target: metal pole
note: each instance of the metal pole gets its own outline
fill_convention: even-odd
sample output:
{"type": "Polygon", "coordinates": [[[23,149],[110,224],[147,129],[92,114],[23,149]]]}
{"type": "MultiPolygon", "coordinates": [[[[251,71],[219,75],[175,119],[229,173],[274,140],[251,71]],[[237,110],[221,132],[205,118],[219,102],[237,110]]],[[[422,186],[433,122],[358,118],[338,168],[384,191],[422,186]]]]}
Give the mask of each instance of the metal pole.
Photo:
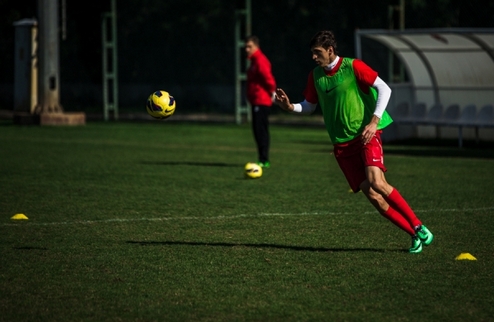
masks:
{"type": "MultiPolygon", "coordinates": [[[[245,36],[252,34],[251,21],[251,0],[245,0],[245,9],[237,10],[235,12],[234,49],[235,47],[235,119],[237,124],[242,124],[242,115],[246,114],[249,123],[251,119],[250,108],[242,104],[242,87],[243,83],[246,79],[246,74],[242,72],[241,50],[243,50],[245,36]],[[242,33],[242,21],[245,27],[243,36],[242,33]]],[[[244,66],[248,66],[248,62],[246,61],[244,66]]]]}
{"type": "Polygon", "coordinates": [[[252,17],[251,4],[251,0],[246,0],[246,35],[251,35],[252,33],[252,17]]]}
{"type": "Polygon", "coordinates": [[[38,40],[39,66],[38,82],[39,88],[39,96],[38,105],[36,109],[36,114],[45,113],[59,113],[64,112],[59,102],[59,93],[60,75],[58,27],[59,22],[58,15],[58,0],[38,0],[38,19],[39,41],[38,40]]]}
{"type": "Polygon", "coordinates": [[[404,30],[405,28],[405,0],[400,0],[400,30],[404,30]]]}
{"type": "Polygon", "coordinates": [[[112,60],[113,82],[112,81],[113,88],[113,103],[114,119],[118,121],[118,79],[117,56],[117,17],[116,4],[116,0],[112,0],[111,4],[112,18],[112,41],[113,45],[112,52],[112,60]]]}
{"type": "Polygon", "coordinates": [[[242,91],[241,90],[242,86],[241,69],[241,64],[239,47],[240,33],[240,24],[241,24],[239,19],[240,13],[236,13],[235,26],[235,33],[234,37],[235,45],[235,118],[236,124],[241,124],[242,119],[241,116],[242,112],[241,101],[242,97],[241,96],[242,91]]]}
{"type": "Polygon", "coordinates": [[[361,59],[362,59],[361,39],[360,31],[358,28],[355,32],[355,46],[356,58],[361,59]]]}
{"type": "Polygon", "coordinates": [[[116,0],[111,0],[111,11],[102,14],[102,59],[103,97],[104,120],[109,121],[109,112],[113,110],[113,116],[115,120],[118,120],[118,80],[117,59],[118,61],[117,44],[116,0]],[[110,28],[110,32],[108,32],[108,28],[110,28]]]}
{"type": "MultiPolygon", "coordinates": [[[[391,83],[393,82],[394,74],[394,70],[393,66],[394,66],[393,58],[393,54],[388,48],[388,82],[391,83]]],[[[394,29],[394,13],[395,9],[393,5],[389,5],[388,8],[388,13],[389,29],[392,30],[394,29]]]]}
{"type": "Polygon", "coordinates": [[[103,93],[103,107],[104,119],[106,122],[109,118],[109,109],[110,109],[108,101],[108,84],[107,77],[108,71],[107,44],[107,17],[108,13],[103,13],[102,18],[102,71],[103,93]]]}
{"type": "MultiPolygon", "coordinates": [[[[405,0],[400,0],[400,29],[402,32],[405,28],[405,0]]],[[[404,65],[402,64],[400,64],[400,82],[404,82],[405,80],[405,72],[404,65]]]]}

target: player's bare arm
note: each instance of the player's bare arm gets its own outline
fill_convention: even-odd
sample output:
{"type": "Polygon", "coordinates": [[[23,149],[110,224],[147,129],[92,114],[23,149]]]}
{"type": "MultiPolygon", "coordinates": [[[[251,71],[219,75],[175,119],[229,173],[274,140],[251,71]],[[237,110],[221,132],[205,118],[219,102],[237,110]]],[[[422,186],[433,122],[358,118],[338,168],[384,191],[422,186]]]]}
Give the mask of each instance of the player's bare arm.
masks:
{"type": "Polygon", "coordinates": [[[277,88],[276,90],[275,103],[283,109],[290,112],[293,111],[294,107],[293,106],[290,102],[290,100],[286,93],[280,88],[277,88]]]}
{"type": "Polygon", "coordinates": [[[374,114],[369,124],[365,127],[361,137],[362,137],[362,141],[364,145],[370,142],[370,141],[376,133],[378,124],[380,119],[375,115],[374,114]]]}

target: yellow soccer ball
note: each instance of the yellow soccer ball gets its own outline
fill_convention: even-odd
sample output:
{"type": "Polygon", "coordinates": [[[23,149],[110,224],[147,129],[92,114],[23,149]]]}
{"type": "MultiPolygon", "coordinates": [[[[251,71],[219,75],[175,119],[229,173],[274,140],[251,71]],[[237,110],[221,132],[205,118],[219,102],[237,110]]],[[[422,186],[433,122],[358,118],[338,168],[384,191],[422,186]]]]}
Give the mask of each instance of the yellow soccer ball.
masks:
{"type": "Polygon", "coordinates": [[[172,96],[167,92],[162,90],[158,90],[151,94],[148,98],[146,104],[146,109],[149,115],[157,119],[164,119],[170,117],[175,112],[176,102],[173,96],[172,96]]]}
{"type": "Polygon", "coordinates": [[[259,178],[262,176],[262,167],[255,163],[247,163],[245,166],[244,170],[244,174],[246,178],[254,179],[259,178]]]}

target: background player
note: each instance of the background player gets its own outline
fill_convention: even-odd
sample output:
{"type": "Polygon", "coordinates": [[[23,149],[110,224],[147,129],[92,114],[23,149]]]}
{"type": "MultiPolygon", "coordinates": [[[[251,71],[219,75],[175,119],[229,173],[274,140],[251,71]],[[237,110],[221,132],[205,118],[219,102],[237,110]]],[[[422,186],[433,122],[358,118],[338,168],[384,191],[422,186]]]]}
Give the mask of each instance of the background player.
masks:
{"type": "Polygon", "coordinates": [[[269,112],[274,100],[276,85],[275,79],[272,74],[271,63],[261,50],[258,37],[254,36],[248,36],[245,41],[245,50],[250,61],[250,66],[247,71],[247,99],[251,106],[252,116],[252,127],[258,151],[258,164],[262,167],[270,167],[269,154],[270,141],[269,126],[269,112]]]}

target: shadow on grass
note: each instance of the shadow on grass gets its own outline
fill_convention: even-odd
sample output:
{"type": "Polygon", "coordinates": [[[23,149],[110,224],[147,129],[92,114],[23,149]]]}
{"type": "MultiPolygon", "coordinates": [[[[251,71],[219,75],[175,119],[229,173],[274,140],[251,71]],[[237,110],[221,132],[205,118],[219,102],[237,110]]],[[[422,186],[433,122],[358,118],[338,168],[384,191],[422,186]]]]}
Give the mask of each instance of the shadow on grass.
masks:
{"type": "MultiPolygon", "coordinates": [[[[486,141],[475,142],[474,140],[464,140],[462,149],[458,147],[458,141],[454,139],[408,139],[406,140],[398,140],[384,143],[385,155],[417,156],[418,157],[436,157],[459,158],[471,158],[494,159],[494,142],[486,141]]],[[[319,153],[333,153],[333,146],[330,141],[322,141],[300,140],[293,142],[305,145],[316,146],[326,146],[325,149],[313,150],[310,152],[319,153]]]]}
{"type": "Polygon", "coordinates": [[[295,246],[261,243],[257,244],[245,243],[236,243],[214,242],[209,243],[207,242],[198,242],[176,241],[126,241],[126,243],[135,244],[142,246],[166,246],[170,245],[187,246],[202,246],[225,247],[239,247],[262,248],[285,249],[299,251],[322,252],[376,252],[380,253],[389,252],[408,252],[404,249],[393,249],[371,248],[335,248],[317,247],[299,246],[295,246]]]}
{"type": "Polygon", "coordinates": [[[179,161],[142,161],[141,164],[150,165],[155,165],[178,166],[182,165],[191,166],[200,166],[221,167],[242,167],[243,165],[218,162],[201,162],[179,161]]]}
{"type": "Polygon", "coordinates": [[[463,147],[459,149],[457,140],[437,139],[408,139],[408,140],[392,141],[384,144],[384,155],[392,155],[413,156],[424,157],[436,157],[459,158],[471,158],[494,159],[494,142],[484,141],[477,142],[469,140],[464,141],[463,147]]]}

